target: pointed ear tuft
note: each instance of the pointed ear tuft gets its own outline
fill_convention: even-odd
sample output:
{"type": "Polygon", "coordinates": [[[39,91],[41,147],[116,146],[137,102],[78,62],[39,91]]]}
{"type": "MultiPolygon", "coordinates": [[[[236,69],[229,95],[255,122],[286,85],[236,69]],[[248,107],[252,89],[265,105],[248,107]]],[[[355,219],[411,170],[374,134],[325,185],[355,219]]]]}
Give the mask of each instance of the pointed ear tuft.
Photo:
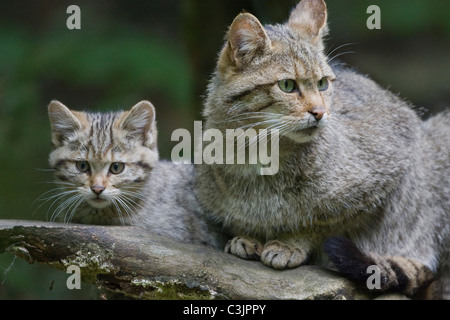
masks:
{"type": "Polygon", "coordinates": [[[54,146],[60,146],[67,137],[73,134],[73,132],[81,129],[82,125],[80,121],[72,111],[64,105],[58,101],[52,100],[48,107],[48,113],[51,125],[52,131],[52,142],[54,146]]]}
{"type": "Polygon", "coordinates": [[[314,44],[321,44],[323,36],[327,34],[328,30],[327,23],[327,10],[325,2],[322,0],[302,0],[292,11],[288,23],[289,27],[302,38],[309,40],[314,44]]]}
{"type": "Polygon", "coordinates": [[[156,134],[157,136],[155,117],[155,108],[149,101],[145,101],[145,100],[138,103],[134,106],[131,109],[121,121],[121,128],[129,132],[133,136],[135,136],[142,139],[142,144],[150,148],[156,148],[156,134]]]}
{"type": "Polygon", "coordinates": [[[252,61],[256,57],[263,54],[271,48],[271,42],[264,29],[264,28],[256,17],[249,13],[240,13],[234,20],[229,29],[227,36],[228,41],[227,48],[228,54],[231,61],[236,67],[241,68],[252,61]]]}

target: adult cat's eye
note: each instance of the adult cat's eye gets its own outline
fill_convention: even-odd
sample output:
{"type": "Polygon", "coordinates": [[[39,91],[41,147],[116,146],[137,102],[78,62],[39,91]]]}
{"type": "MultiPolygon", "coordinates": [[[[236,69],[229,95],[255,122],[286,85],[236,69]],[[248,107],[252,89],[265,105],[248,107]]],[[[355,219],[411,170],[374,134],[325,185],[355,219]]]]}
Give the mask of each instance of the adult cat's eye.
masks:
{"type": "Polygon", "coordinates": [[[328,80],[327,78],[323,78],[318,81],[317,86],[319,91],[323,91],[327,90],[329,83],[328,84],[328,80]]]}
{"type": "Polygon", "coordinates": [[[125,168],[125,164],[121,162],[115,162],[111,164],[109,171],[114,174],[118,174],[121,173],[124,169],[125,168]]]}
{"type": "Polygon", "coordinates": [[[86,161],[76,161],[76,168],[81,172],[88,172],[90,170],[90,166],[88,162],[86,161]]]}
{"type": "Polygon", "coordinates": [[[279,81],[278,80],[278,85],[281,90],[287,93],[289,93],[293,92],[296,87],[296,83],[295,80],[289,79],[284,79],[279,81]]]}

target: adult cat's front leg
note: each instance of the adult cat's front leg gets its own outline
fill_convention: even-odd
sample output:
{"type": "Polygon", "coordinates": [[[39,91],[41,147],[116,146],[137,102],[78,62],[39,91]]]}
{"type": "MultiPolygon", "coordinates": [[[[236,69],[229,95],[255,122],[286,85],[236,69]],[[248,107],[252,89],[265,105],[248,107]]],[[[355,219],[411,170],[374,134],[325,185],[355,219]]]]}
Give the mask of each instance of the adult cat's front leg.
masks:
{"type": "Polygon", "coordinates": [[[240,258],[248,260],[260,260],[262,251],[264,246],[258,241],[254,239],[250,238],[246,236],[237,236],[227,242],[224,252],[232,254],[240,258]]]}
{"type": "Polygon", "coordinates": [[[299,243],[295,241],[289,241],[285,242],[277,240],[271,240],[265,244],[263,250],[261,254],[261,260],[263,264],[269,267],[276,269],[286,269],[295,268],[305,263],[307,259],[309,250],[309,246],[304,244],[303,242],[299,243]]]}
{"type": "Polygon", "coordinates": [[[260,260],[265,265],[272,268],[281,270],[282,269],[294,268],[304,264],[307,258],[309,250],[309,246],[307,242],[295,240],[286,241],[272,240],[268,242],[263,246],[260,242],[252,238],[245,236],[237,236],[228,242],[225,248],[225,252],[232,254],[243,259],[252,260],[260,260]]]}

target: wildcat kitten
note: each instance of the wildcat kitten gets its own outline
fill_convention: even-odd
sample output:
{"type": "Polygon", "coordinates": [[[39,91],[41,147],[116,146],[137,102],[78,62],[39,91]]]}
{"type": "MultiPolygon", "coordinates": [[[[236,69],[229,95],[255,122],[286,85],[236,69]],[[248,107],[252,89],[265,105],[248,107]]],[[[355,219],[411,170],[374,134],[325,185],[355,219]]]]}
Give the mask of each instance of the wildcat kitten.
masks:
{"type": "Polygon", "coordinates": [[[206,213],[206,218],[220,223],[235,236],[227,245],[225,250],[242,258],[261,260],[265,265],[278,269],[293,268],[305,263],[327,265],[331,262],[347,277],[365,286],[368,278],[367,268],[371,265],[379,266],[381,274],[381,290],[396,290],[412,295],[429,284],[434,275],[448,277],[449,268],[450,154],[450,112],[442,113],[423,123],[407,103],[367,78],[351,70],[330,66],[324,53],[323,37],[327,32],[326,4],[321,0],[303,0],[296,7],[285,24],[262,26],[256,17],[248,13],[239,14],[231,24],[212,79],[209,84],[204,109],[205,129],[214,128],[224,133],[226,129],[245,128],[274,128],[280,130],[279,151],[279,172],[274,175],[259,175],[258,165],[201,164],[197,166],[196,179],[197,196],[206,213]]]}
{"type": "Polygon", "coordinates": [[[51,101],[48,111],[51,124],[53,149],[49,157],[49,163],[60,186],[52,200],[59,200],[51,220],[58,219],[77,223],[111,225],[137,225],[157,233],[170,236],[181,241],[209,245],[215,247],[221,246],[220,237],[213,228],[199,218],[199,206],[192,191],[193,166],[185,165],[178,165],[165,161],[158,161],[157,138],[154,107],[149,101],[141,101],[128,111],[104,113],[93,113],[73,111],[57,101],[51,101]]]}

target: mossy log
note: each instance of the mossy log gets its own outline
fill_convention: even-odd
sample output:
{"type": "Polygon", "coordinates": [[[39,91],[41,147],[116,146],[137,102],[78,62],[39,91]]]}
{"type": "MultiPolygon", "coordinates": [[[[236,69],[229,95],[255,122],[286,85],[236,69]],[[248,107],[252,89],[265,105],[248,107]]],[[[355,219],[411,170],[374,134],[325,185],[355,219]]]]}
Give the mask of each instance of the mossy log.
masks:
{"type": "Polygon", "coordinates": [[[142,228],[127,226],[103,226],[64,224],[34,221],[0,220],[0,253],[9,252],[31,263],[37,262],[65,271],[71,264],[80,267],[82,280],[126,297],[138,299],[361,299],[368,298],[363,288],[358,288],[332,271],[313,266],[304,266],[290,270],[278,271],[263,266],[260,262],[243,260],[229,254],[206,247],[178,242],[172,239],[149,233],[142,228]]]}

